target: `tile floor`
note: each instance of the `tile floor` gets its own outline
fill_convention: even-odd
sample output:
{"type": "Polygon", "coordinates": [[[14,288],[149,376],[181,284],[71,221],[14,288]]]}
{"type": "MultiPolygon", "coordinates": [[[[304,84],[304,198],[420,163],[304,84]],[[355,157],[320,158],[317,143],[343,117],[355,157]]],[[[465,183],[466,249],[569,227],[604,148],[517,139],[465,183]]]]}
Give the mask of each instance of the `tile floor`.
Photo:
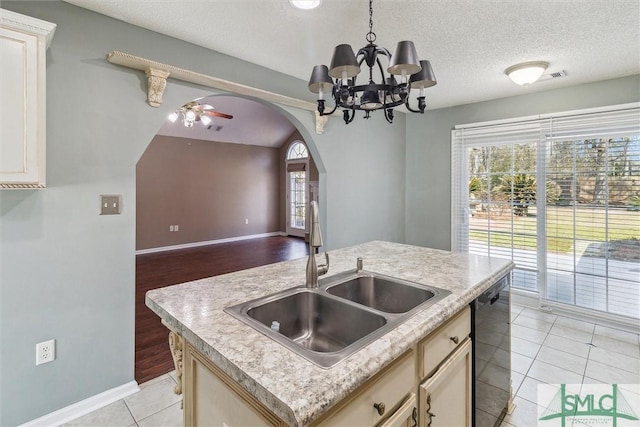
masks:
{"type": "Polygon", "coordinates": [[[633,384],[625,393],[640,394],[640,335],[632,333],[512,304],[512,385],[515,396],[515,410],[505,418],[502,427],[535,427],[537,423],[537,392],[539,384],[633,384]]]}
{"type": "MultiPolygon", "coordinates": [[[[640,335],[595,324],[519,306],[512,304],[512,375],[515,409],[503,422],[502,427],[536,427],[537,410],[536,403],[537,388],[539,384],[579,383],[583,384],[602,383],[635,384],[629,392],[640,393],[640,335]]],[[[140,392],[70,422],[67,426],[177,427],[182,425],[181,397],[174,394],[175,374],[171,373],[142,384],[140,392]]]]}

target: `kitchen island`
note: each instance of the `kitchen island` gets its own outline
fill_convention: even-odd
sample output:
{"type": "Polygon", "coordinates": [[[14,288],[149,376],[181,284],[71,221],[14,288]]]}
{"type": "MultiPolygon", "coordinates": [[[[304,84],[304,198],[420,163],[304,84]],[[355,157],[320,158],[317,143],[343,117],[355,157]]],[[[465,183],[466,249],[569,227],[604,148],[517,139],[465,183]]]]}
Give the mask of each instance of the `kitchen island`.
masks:
{"type": "MultiPolygon", "coordinates": [[[[427,308],[420,310],[397,327],[329,369],[322,368],[299,356],[280,344],[223,311],[227,307],[296,286],[304,286],[307,258],[279,263],[149,291],[146,296],[146,303],[173,333],[173,350],[178,359],[189,349],[222,379],[222,384],[243,399],[249,396],[251,401],[249,406],[279,421],[273,424],[301,426],[326,421],[330,424],[334,413],[348,407],[354,396],[370,389],[369,384],[388,380],[379,373],[393,372],[393,377],[401,377],[406,366],[417,379],[402,396],[402,400],[372,410],[373,422],[384,421],[394,410],[405,407],[408,399],[418,400],[412,391],[422,379],[430,377],[439,361],[431,367],[427,354],[436,344],[423,344],[452,319],[459,319],[457,325],[469,326],[468,305],[479,295],[513,268],[512,261],[386,242],[375,241],[331,252],[331,266],[327,276],[355,269],[357,258],[363,258],[365,270],[422,284],[449,290],[451,294],[427,308]]],[[[185,415],[191,423],[196,423],[186,413],[194,397],[195,387],[188,385],[185,389],[185,415]]],[[[424,417],[417,417],[415,411],[408,417],[424,426],[424,417]]],[[[429,410],[431,395],[427,393],[423,399],[429,410]]],[[[468,372],[462,379],[462,385],[471,383],[468,372]]],[[[461,335],[461,345],[469,339],[461,335]]],[[[190,367],[184,367],[189,377],[190,367]]]]}

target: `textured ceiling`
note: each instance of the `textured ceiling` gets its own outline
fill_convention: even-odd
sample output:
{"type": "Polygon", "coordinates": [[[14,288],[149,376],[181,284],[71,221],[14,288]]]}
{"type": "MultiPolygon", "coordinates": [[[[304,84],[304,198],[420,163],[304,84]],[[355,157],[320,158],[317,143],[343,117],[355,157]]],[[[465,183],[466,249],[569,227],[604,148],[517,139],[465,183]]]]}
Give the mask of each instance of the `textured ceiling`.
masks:
{"type": "MultiPolygon", "coordinates": [[[[440,108],[573,85],[640,73],[640,0],[375,0],[374,5],[374,31],[377,35],[376,43],[392,51],[399,40],[414,40],[420,59],[430,59],[439,84],[427,90],[427,109],[440,108]],[[514,84],[503,74],[506,68],[517,63],[536,60],[550,62],[549,72],[566,71],[567,76],[538,82],[526,88],[514,84]]],[[[368,30],[368,2],[364,0],[324,0],[318,9],[307,11],[293,9],[287,0],[65,0],[71,3],[114,18],[230,55],[306,80],[315,64],[329,62],[335,45],[348,42],[356,50],[366,44],[364,36],[368,30]]]]}

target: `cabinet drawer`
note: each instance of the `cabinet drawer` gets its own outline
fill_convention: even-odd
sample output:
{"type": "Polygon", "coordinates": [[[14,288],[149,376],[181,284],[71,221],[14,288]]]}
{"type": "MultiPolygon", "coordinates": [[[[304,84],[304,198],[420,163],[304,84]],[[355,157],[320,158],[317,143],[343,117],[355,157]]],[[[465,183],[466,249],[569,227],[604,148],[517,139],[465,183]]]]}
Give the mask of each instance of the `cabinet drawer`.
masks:
{"type": "Polygon", "coordinates": [[[376,427],[408,427],[417,425],[417,400],[416,396],[413,392],[406,401],[386,420],[376,427]]]}
{"type": "Polygon", "coordinates": [[[453,318],[432,333],[418,345],[419,368],[419,378],[422,379],[430,375],[445,358],[452,352],[470,335],[471,329],[470,308],[467,306],[453,318]]]}
{"type": "Polygon", "coordinates": [[[351,398],[347,398],[326,417],[322,417],[319,423],[313,423],[317,426],[372,426],[388,416],[395,408],[416,386],[415,363],[415,354],[413,350],[408,352],[353,393],[351,398]],[[384,404],[384,412],[380,415],[374,405],[384,404]]]}

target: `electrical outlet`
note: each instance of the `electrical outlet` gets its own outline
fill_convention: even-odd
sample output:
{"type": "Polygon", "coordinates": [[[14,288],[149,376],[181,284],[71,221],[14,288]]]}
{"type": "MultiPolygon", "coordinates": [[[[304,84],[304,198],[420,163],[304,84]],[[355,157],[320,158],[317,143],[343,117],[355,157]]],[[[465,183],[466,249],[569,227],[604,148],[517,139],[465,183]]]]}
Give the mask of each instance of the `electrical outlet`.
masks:
{"type": "Polygon", "coordinates": [[[51,362],[55,360],[55,340],[50,340],[36,344],[36,365],[38,365],[51,362]]]}
{"type": "Polygon", "coordinates": [[[248,226],[249,222],[248,217],[247,219],[246,217],[244,221],[246,226],[247,224],[248,226]]]}
{"type": "Polygon", "coordinates": [[[170,225],[169,227],[169,231],[172,232],[174,232],[174,225],[170,225]]]}
{"type": "Polygon", "coordinates": [[[177,232],[179,231],[179,225],[174,225],[174,231],[177,232]]]}

